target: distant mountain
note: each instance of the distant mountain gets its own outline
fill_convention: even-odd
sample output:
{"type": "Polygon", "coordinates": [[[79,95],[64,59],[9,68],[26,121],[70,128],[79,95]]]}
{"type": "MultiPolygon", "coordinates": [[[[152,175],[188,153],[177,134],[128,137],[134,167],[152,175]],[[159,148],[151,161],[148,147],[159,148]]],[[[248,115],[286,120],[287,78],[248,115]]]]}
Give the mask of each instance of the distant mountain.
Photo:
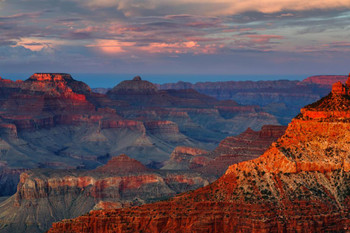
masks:
{"type": "Polygon", "coordinates": [[[321,75],[309,77],[302,81],[279,80],[273,81],[237,81],[215,82],[199,82],[194,84],[187,82],[170,83],[158,85],[158,88],[162,90],[173,89],[179,90],[188,89],[193,89],[199,92],[213,97],[220,100],[233,100],[240,104],[247,105],[257,105],[263,107],[263,110],[276,116],[281,124],[288,124],[293,117],[298,113],[300,108],[317,100],[326,95],[330,90],[333,83],[337,81],[345,82],[348,77],[344,75],[321,75]]]}
{"type": "Polygon", "coordinates": [[[150,204],[135,208],[126,208],[117,210],[95,211],[75,219],[54,223],[50,233],[61,232],[347,232],[350,226],[350,156],[349,152],[350,132],[350,78],[346,85],[339,82],[334,85],[330,94],[320,100],[301,109],[301,113],[291,121],[285,133],[259,158],[230,166],[224,175],[212,184],[194,191],[185,193],[170,200],[150,204]]]}

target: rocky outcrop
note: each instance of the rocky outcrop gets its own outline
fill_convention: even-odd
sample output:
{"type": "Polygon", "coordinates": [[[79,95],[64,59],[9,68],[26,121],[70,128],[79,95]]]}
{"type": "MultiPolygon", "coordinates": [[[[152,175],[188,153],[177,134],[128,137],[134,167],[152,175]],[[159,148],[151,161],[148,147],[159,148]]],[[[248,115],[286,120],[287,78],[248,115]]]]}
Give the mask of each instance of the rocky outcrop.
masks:
{"type": "Polygon", "coordinates": [[[120,155],[111,159],[107,164],[92,171],[62,170],[38,170],[28,171],[22,174],[15,195],[0,204],[0,232],[44,232],[50,227],[52,222],[60,220],[64,218],[75,217],[88,212],[93,209],[106,209],[128,207],[138,205],[168,198],[178,193],[202,187],[208,184],[209,180],[193,172],[163,172],[148,169],[139,162],[124,155],[120,155]]]}
{"type": "Polygon", "coordinates": [[[273,142],[283,135],[286,129],[286,126],[270,125],[264,125],[260,131],[254,131],[249,128],[244,132],[237,136],[229,137],[223,140],[216,149],[207,155],[211,160],[207,162],[204,166],[197,167],[196,170],[201,172],[205,174],[210,174],[215,175],[219,177],[224,174],[227,169],[229,165],[234,164],[245,161],[254,159],[258,157],[263,154],[265,150],[269,148],[273,142]]]}
{"type": "MultiPolygon", "coordinates": [[[[344,85],[340,82],[336,82],[332,87],[332,91],[329,95],[314,103],[305,107],[305,108],[301,109],[301,117],[327,121],[335,119],[346,119],[350,117],[350,100],[349,96],[350,92],[350,86],[344,85]]],[[[350,81],[350,76],[349,79],[350,81]]]]}
{"type": "Polygon", "coordinates": [[[169,170],[187,170],[196,165],[201,164],[197,158],[193,163],[195,164],[191,164],[192,160],[199,155],[204,155],[208,153],[207,151],[200,149],[180,146],[175,148],[171,155],[169,160],[165,162],[164,167],[163,165],[162,169],[169,170]]]}
{"type": "Polygon", "coordinates": [[[237,136],[228,137],[220,142],[219,146],[215,150],[208,152],[203,150],[185,147],[176,147],[172,153],[169,160],[166,161],[162,169],[167,169],[176,170],[180,169],[184,170],[192,169],[207,175],[212,175],[218,177],[222,176],[230,165],[233,164],[257,158],[275,141],[284,134],[287,126],[269,125],[264,125],[260,131],[255,131],[249,128],[244,132],[237,136]]]}
{"type": "Polygon", "coordinates": [[[112,157],[108,162],[107,164],[96,169],[97,172],[101,172],[115,174],[130,174],[143,172],[147,172],[148,170],[143,164],[136,160],[131,158],[124,154],[123,154],[116,157],[112,157]]]}
{"type": "Polygon", "coordinates": [[[335,95],[331,92],[328,96],[315,103],[305,107],[305,111],[343,112],[338,115],[323,115],[323,117],[313,118],[303,112],[290,123],[284,135],[276,142],[259,158],[230,166],[225,175],[210,185],[192,192],[185,193],[169,201],[160,202],[139,207],[107,211],[95,211],[75,219],[54,223],[52,228],[49,232],[181,232],[331,232],[346,232],[350,226],[350,159],[349,150],[350,124],[347,116],[349,105],[348,101],[349,95],[335,95]]]}
{"type": "Polygon", "coordinates": [[[149,95],[156,94],[158,90],[156,86],[150,82],[143,80],[142,80],[140,76],[136,76],[131,80],[127,80],[122,82],[106,93],[110,96],[110,97],[122,95],[149,95]]]}
{"type": "Polygon", "coordinates": [[[48,93],[51,95],[56,95],[60,94],[67,97],[78,99],[84,99],[84,96],[78,94],[87,94],[91,92],[90,87],[86,84],[82,82],[74,80],[69,74],[59,73],[37,73],[33,75],[23,83],[26,89],[33,91],[38,91],[48,93]]]}
{"type": "Polygon", "coordinates": [[[78,121],[84,121],[89,120],[83,114],[93,115],[95,111],[95,107],[86,100],[86,95],[91,92],[90,88],[85,84],[75,80],[69,74],[63,74],[39,73],[33,75],[25,81],[21,82],[8,82],[0,88],[5,92],[11,92],[6,95],[2,95],[3,101],[0,107],[0,116],[6,123],[13,124],[17,127],[17,130],[34,130],[42,128],[48,128],[56,126],[58,124],[74,124],[78,121]]]}

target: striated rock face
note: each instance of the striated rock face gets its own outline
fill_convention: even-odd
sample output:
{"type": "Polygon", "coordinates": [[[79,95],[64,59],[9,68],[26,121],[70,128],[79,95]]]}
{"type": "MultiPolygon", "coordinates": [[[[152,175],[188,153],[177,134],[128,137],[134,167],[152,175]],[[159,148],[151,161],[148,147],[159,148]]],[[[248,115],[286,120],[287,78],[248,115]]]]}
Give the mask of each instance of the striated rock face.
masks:
{"type": "Polygon", "coordinates": [[[145,122],[144,124],[147,131],[152,134],[157,135],[174,135],[179,134],[179,129],[177,124],[171,121],[151,121],[149,122],[145,122]]]}
{"type": "MultiPolygon", "coordinates": [[[[23,81],[13,81],[0,78],[0,160],[10,169],[24,168],[28,169],[39,168],[72,169],[76,168],[93,169],[107,162],[111,155],[126,153],[137,159],[144,164],[155,162],[161,164],[168,159],[170,154],[176,146],[196,147],[211,150],[225,137],[238,134],[248,127],[258,129],[264,124],[274,124],[278,122],[274,116],[263,111],[258,106],[241,106],[233,101],[220,101],[191,89],[187,90],[158,90],[154,84],[143,80],[139,77],[122,83],[112,90],[109,96],[92,92],[87,85],[72,78],[69,74],[53,73],[38,73],[23,81]]],[[[191,161],[190,168],[204,165],[207,161],[207,157],[197,157],[191,161]]],[[[0,180],[15,189],[16,184],[3,176],[0,180]]]]}
{"type": "Polygon", "coordinates": [[[153,103],[151,98],[152,106],[140,109],[132,104],[138,101],[135,95],[135,91],[140,93],[141,99],[148,99],[147,95],[142,90],[152,89],[156,92],[155,96],[162,101],[164,92],[158,92],[154,85],[146,81],[142,81],[139,77],[129,81],[138,83],[131,85],[127,82],[118,87],[127,92],[121,96],[127,96],[127,101],[110,99],[108,96],[91,92],[89,87],[84,83],[74,80],[69,74],[51,73],[38,73],[23,81],[14,82],[10,80],[0,79],[0,158],[8,163],[9,167],[40,168],[73,168],[77,167],[94,168],[104,162],[110,154],[121,153],[129,153],[145,164],[153,161],[160,162],[166,160],[173,149],[179,145],[193,146],[195,144],[205,148],[212,148],[217,141],[216,136],[224,137],[222,132],[212,135],[212,141],[200,142],[201,138],[196,138],[188,132],[192,132],[192,128],[200,129],[193,135],[208,134],[212,131],[207,130],[192,121],[186,111],[176,110],[186,106],[186,101],[194,99],[193,104],[200,103],[210,109],[214,109],[213,103],[206,104],[207,98],[213,102],[213,98],[192,91],[166,94],[172,102],[168,102],[173,109],[168,109],[157,106],[157,101],[153,103]],[[136,90],[129,90],[127,86],[130,86],[136,90]]]}
{"type": "Polygon", "coordinates": [[[172,153],[170,159],[166,161],[162,169],[169,169],[173,170],[180,169],[185,170],[190,169],[203,173],[201,174],[212,175],[218,177],[222,176],[229,166],[229,165],[256,158],[262,154],[269,146],[281,136],[283,135],[287,127],[286,126],[270,125],[264,125],[260,131],[255,131],[249,128],[244,132],[237,136],[228,137],[220,142],[219,146],[214,150],[210,152],[192,148],[184,147],[177,147],[172,153]]]}
{"type": "MultiPolygon", "coordinates": [[[[350,96],[331,93],[328,96],[315,103],[305,107],[303,111],[289,125],[284,135],[276,142],[259,158],[230,166],[225,175],[210,185],[192,192],[189,192],[167,201],[146,205],[140,207],[106,211],[95,211],[75,219],[54,223],[52,228],[49,232],[222,232],[347,232],[350,226],[350,156],[349,152],[350,132],[350,122],[348,117],[350,96]],[[310,117],[309,112],[319,112],[323,113],[315,117],[310,117]],[[340,114],[331,114],[335,112],[340,114]]],[[[343,86],[347,90],[349,86],[343,86]]]]}
{"type": "Polygon", "coordinates": [[[148,169],[139,162],[124,155],[120,155],[111,159],[107,164],[92,171],[62,170],[36,170],[28,171],[22,174],[15,195],[0,204],[0,232],[44,232],[50,227],[52,222],[67,218],[76,217],[93,209],[106,209],[128,207],[156,201],[168,198],[182,192],[202,187],[208,184],[209,180],[204,178],[197,173],[193,172],[163,172],[148,169]]]}
{"type": "MultiPolygon", "coordinates": [[[[331,89],[332,84],[338,81],[345,82],[348,77],[344,75],[321,75],[309,77],[301,81],[280,80],[272,81],[259,81],[255,82],[251,81],[238,81],[216,82],[199,82],[194,84],[185,82],[171,83],[159,85],[159,88],[163,90],[170,89],[174,89],[178,90],[185,89],[193,89],[199,92],[216,98],[220,100],[234,100],[240,104],[249,105],[257,105],[263,107],[263,110],[275,115],[278,119],[280,124],[288,124],[293,117],[299,113],[300,108],[315,101],[328,94],[331,89]]],[[[225,114],[225,109],[220,110],[225,114]]]]}
{"type": "Polygon", "coordinates": [[[164,90],[158,90],[156,85],[137,77],[132,80],[123,81],[106,94],[112,101],[122,101],[128,104],[121,106],[117,109],[118,113],[124,117],[144,122],[145,126],[150,133],[155,132],[152,136],[165,137],[170,142],[182,140],[186,142],[181,145],[200,147],[206,149],[211,149],[221,140],[229,135],[235,135],[240,133],[248,127],[255,129],[259,129],[263,124],[278,124],[277,119],[272,115],[265,112],[258,106],[242,106],[233,101],[220,101],[212,97],[202,94],[195,90],[191,89],[186,89],[176,90],[172,89],[164,90]],[[191,139],[189,140],[181,136],[169,137],[171,133],[177,134],[177,127],[179,132],[191,139]],[[189,141],[194,139],[200,143],[194,144],[189,141]],[[202,142],[208,144],[204,146],[200,144],[202,142]],[[212,146],[207,146],[210,142],[212,146]]]}
{"type": "Polygon", "coordinates": [[[230,99],[236,101],[240,104],[244,104],[264,106],[273,103],[285,103],[291,106],[302,103],[307,104],[311,102],[304,102],[307,101],[313,101],[319,99],[319,93],[315,93],[308,85],[300,85],[300,81],[278,80],[274,81],[238,81],[216,82],[201,82],[194,84],[182,82],[179,82],[175,84],[164,84],[159,87],[162,89],[184,89],[191,88],[196,90],[201,93],[214,97],[220,100],[226,100],[230,99]]]}
{"type": "Polygon", "coordinates": [[[93,115],[95,111],[95,107],[86,100],[86,95],[91,92],[90,88],[85,84],[75,80],[69,74],[47,74],[39,73],[33,75],[24,82],[7,82],[1,88],[0,95],[3,101],[0,106],[0,117],[7,123],[14,124],[18,130],[35,130],[41,128],[48,128],[53,127],[59,124],[74,124],[80,121],[86,121],[82,115],[85,114],[93,115]],[[2,95],[2,92],[9,92],[6,94],[2,95]]]}
{"type": "Polygon", "coordinates": [[[287,127],[286,126],[270,125],[264,125],[260,131],[254,131],[249,128],[244,132],[237,136],[229,137],[223,140],[215,150],[207,155],[209,157],[213,159],[209,161],[203,166],[196,169],[205,174],[210,174],[215,175],[219,177],[224,174],[227,169],[229,165],[257,158],[262,154],[263,154],[265,150],[269,148],[273,142],[283,135],[287,127]]]}
{"type": "Polygon", "coordinates": [[[312,76],[307,78],[302,81],[303,84],[312,84],[321,85],[319,86],[330,88],[335,82],[339,81],[343,83],[347,82],[348,76],[344,75],[319,75],[317,76],[312,76]]]}
{"type": "Polygon", "coordinates": [[[200,164],[200,160],[196,159],[195,161],[191,162],[193,159],[199,155],[204,155],[208,153],[207,151],[200,149],[180,146],[175,148],[171,155],[169,160],[165,162],[164,167],[163,165],[162,169],[169,170],[185,170],[189,169],[195,165],[193,164],[200,164]]]}

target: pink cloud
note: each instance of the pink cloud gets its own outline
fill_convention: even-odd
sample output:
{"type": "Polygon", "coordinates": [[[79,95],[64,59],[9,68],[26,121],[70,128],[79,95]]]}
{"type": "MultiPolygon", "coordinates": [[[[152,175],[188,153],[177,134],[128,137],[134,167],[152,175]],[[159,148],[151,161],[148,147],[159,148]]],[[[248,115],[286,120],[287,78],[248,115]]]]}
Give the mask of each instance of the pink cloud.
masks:
{"type": "Polygon", "coordinates": [[[145,51],[149,53],[169,53],[178,54],[187,53],[194,50],[199,47],[198,43],[193,41],[189,41],[187,42],[167,43],[150,43],[149,45],[141,47],[139,48],[143,51],[145,51]]]}
{"type": "Polygon", "coordinates": [[[248,38],[250,38],[251,42],[256,43],[263,44],[268,43],[273,39],[284,39],[284,37],[279,35],[247,35],[248,38]]]}
{"type": "Polygon", "coordinates": [[[106,54],[118,54],[126,52],[127,51],[123,49],[125,48],[133,46],[135,43],[129,42],[122,42],[115,40],[110,40],[103,39],[99,40],[96,40],[96,43],[91,45],[87,45],[87,47],[97,48],[97,49],[106,54]]]}

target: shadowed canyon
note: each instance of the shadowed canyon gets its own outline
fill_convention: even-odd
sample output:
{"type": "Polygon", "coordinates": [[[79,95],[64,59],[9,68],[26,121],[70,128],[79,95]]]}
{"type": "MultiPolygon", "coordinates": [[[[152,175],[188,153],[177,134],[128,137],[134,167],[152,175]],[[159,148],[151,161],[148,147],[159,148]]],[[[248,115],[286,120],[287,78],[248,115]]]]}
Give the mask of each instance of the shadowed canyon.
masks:
{"type": "Polygon", "coordinates": [[[314,76],[301,81],[276,81],[199,83],[153,84],[138,77],[121,82],[112,89],[95,92],[86,84],[75,80],[68,74],[52,73],[38,73],[23,81],[0,80],[0,196],[0,232],[46,232],[54,222],[84,215],[76,219],[55,223],[49,232],[165,232],[298,231],[304,227],[313,231],[341,231],[348,227],[346,220],[347,204],[346,178],[348,169],[346,153],[348,108],[349,104],[349,82],[332,84],[335,80],[346,81],[348,76],[314,76]],[[301,105],[308,105],[302,108],[298,116],[296,110],[301,105]],[[296,114],[291,123],[284,127],[296,114]],[[324,96],[320,101],[310,104],[324,96]],[[319,210],[323,215],[316,215],[319,210]]]}

